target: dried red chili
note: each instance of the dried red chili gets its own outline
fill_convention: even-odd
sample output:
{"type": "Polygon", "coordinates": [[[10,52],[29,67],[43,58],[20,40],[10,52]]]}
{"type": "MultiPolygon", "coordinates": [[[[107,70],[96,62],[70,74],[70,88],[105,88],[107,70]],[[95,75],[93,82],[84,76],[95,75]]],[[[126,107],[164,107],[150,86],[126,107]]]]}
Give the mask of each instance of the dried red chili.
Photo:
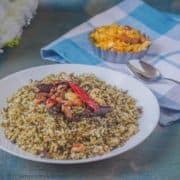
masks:
{"type": "Polygon", "coordinates": [[[82,101],[88,105],[93,111],[94,112],[98,112],[100,109],[100,107],[98,103],[89,96],[85,90],[76,84],[75,84],[72,82],[68,82],[69,85],[73,91],[77,94],[78,94],[82,101]]]}

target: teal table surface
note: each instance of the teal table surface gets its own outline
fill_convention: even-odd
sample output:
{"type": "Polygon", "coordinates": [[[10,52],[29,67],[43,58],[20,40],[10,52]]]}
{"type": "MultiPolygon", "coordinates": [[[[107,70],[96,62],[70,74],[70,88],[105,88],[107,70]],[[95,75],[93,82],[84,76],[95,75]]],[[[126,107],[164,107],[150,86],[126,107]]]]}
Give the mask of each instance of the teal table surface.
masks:
{"type": "MultiPolygon", "coordinates": [[[[180,180],[180,145],[179,141],[180,137],[180,124],[176,124],[167,128],[157,127],[150,137],[147,140],[137,147],[121,155],[108,160],[94,163],[79,165],[52,165],[33,162],[21,159],[0,150],[0,180],[19,180],[23,179],[27,180],[31,180],[72,179],[105,179],[109,180],[113,179],[134,180],[162,180],[180,180]]],[[[0,56],[0,79],[11,73],[27,68],[40,65],[50,64],[50,62],[46,62],[41,59],[39,52],[40,48],[58,37],[77,25],[87,20],[92,16],[110,7],[121,1],[117,0],[97,0],[45,0],[40,0],[40,5],[37,14],[30,27],[26,28],[23,34],[21,43],[18,47],[11,49],[6,49],[4,54],[0,56]]],[[[160,10],[172,13],[180,13],[180,0],[146,0],[147,3],[160,10]]]]}

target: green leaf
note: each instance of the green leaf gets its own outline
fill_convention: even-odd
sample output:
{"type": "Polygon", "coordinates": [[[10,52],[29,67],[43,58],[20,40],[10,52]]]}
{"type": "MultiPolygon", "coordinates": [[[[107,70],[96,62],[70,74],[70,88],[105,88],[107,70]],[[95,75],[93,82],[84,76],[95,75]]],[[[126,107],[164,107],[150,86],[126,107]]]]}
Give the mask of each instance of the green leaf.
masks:
{"type": "Polygon", "coordinates": [[[11,41],[6,43],[5,45],[6,47],[10,47],[10,48],[18,46],[20,43],[20,39],[21,38],[17,37],[11,41]]]}

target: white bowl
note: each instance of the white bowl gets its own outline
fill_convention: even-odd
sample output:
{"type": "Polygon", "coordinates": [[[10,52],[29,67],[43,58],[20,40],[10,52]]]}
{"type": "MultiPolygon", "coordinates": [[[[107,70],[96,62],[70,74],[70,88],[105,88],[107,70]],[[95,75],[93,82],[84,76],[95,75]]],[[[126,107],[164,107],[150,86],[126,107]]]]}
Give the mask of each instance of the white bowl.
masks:
{"type": "MultiPolygon", "coordinates": [[[[28,84],[30,79],[36,80],[40,80],[45,76],[49,74],[62,72],[66,72],[78,74],[87,73],[94,73],[96,76],[110,84],[114,85],[124,90],[128,90],[129,95],[133,96],[137,101],[138,105],[143,106],[143,112],[142,116],[139,120],[139,132],[135,135],[130,138],[122,147],[117,148],[109,153],[99,156],[93,158],[78,160],[62,160],[44,159],[39,157],[23,151],[14,144],[12,144],[4,135],[3,130],[0,126],[0,149],[1,149],[9,153],[22,158],[34,161],[46,163],[65,164],[71,164],[86,163],[106,159],[123,153],[133,148],[145,140],[152,132],[155,128],[157,124],[159,119],[160,111],[158,103],[155,97],[150,90],[137,80],[131,77],[126,75],[119,72],[104,68],[93,66],[67,64],[66,64],[58,64],[52,65],[43,66],[32,68],[18,72],[8,76],[0,81],[0,111],[6,104],[6,98],[14,93],[17,89],[26,84],[28,84]]],[[[0,123],[3,119],[0,116],[0,123]]]]}

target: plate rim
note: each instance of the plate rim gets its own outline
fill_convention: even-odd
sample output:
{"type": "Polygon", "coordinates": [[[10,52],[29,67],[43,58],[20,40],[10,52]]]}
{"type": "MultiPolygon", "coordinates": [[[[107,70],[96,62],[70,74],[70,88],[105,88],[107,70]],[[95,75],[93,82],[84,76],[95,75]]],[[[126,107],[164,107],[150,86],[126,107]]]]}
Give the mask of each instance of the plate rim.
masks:
{"type": "MultiPolygon", "coordinates": [[[[116,151],[118,152],[111,153],[112,151],[101,156],[91,158],[76,160],[60,160],[40,158],[30,157],[20,154],[14,152],[5,147],[3,147],[0,143],[0,150],[2,150],[10,154],[20,158],[32,161],[41,163],[54,164],[81,164],[94,162],[103,160],[111,158],[122,154],[131,150],[142,143],[143,142],[150,136],[156,127],[158,123],[160,116],[160,107],[157,99],[150,89],[147,87],[140,81],[129,75],[119,71],[104,67],[90,65],[74,64],[49,64],[51,65],[47,65],[35,66],[17,71],[17,72],[12,73],[0,79],[0,83],[1,81],[5,81],[10,78],[20,73],[25,73],[26,71],[30,71],[47,67],[63,66],[67,66],[78,67],[78,66],[92,68],[96,68],[111,72],[114,72],[126,77],[127,78],[132,79],[138,83],[142,86],[150,93],[153,98],[154,103],[155,103],[157,108],[157,112],[156,123],[154,123],[154,125],[152,129],[146,137],[136,144],[132,146],[127,150],[125,150],[121,152],[116,151]]],[[[50,71],[49,74],[51,73],[50,71]]]]}

